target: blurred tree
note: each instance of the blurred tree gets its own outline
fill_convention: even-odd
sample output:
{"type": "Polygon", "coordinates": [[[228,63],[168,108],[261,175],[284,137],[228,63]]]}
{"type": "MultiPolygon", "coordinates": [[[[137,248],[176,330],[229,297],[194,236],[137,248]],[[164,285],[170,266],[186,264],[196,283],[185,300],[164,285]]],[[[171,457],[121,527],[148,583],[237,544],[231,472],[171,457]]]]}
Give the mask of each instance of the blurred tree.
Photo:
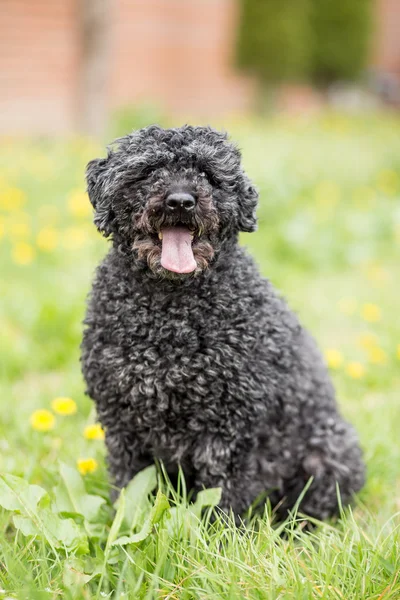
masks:
{"type": "Polygon", "coordinates": [[[367,61],[371,27],[371,0],[241,0],[241,18],[237,43],[238,65],[256,74],[262,83],[267,84],[290,80],[295,81],[307,79],[320,83],[329,83],[336,80],[352,79],[361,73],[367,61]]]}
{"type": "Polygon", "coordinates": [[[311,20],[312,44],[310,72],[314,81],[321,84],[327,84],[339,80],[352,80],[358,77],[366,66],[372,29],[372,0],[312,0],[311,20]]]}
{"type": "Polygon", "coordinates": [[[80,14],[80,36],[81,60],[80,83],[78,114],[79,131],[97,138],[103,134],[107,124],[108,108],[108,86],[110,43],[110,32],[111,12],[113,0],[83,0],[78,3],[80,14]]]}
{"type": "Polygon", "coordinates": [[[258,75],[262,82],[274,82],[290,79],[298,79],[306,74],[309,63],[310,46],[309,41],[310,34],[309,27],[310,20],[309,16],[310,0],[241,0],[241,20],[238,38],[238,64],[258,75]]]}

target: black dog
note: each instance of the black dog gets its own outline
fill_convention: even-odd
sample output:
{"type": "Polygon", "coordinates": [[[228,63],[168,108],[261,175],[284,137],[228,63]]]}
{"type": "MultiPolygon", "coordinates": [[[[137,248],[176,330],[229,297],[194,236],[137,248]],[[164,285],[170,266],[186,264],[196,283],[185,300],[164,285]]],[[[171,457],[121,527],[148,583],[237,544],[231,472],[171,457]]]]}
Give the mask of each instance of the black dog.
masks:
{"type": "Polygon", "coordinates": [[[253,261],[238,244],[238,232],[255,230],[257,193],[241,167],[240,153],[225,135],[206,127],[185,127],[166,130],[154,125],[118,140],[105,158],[90,161],[87,171],[88,192],[95,211],[94,221],[98,229],[113,242],[109,253],[99,267],[90,298],[82,347],[82,365],[88,393],[96,402],[99,419],[105,429],[110,471],[117,487],[125,486],[138,471],[160,458],[173,477],[180,464],[192,489],[221,486],[222,494],[221,508],[240,514],[264,491],[281,512],[291,508],[311,477],[312,482],[302,501],[301,511],[321,519],[338,511],[337,485],[344,503],[364,484],[364,467],[355,432],[338,414],[333,387],[315,343],[267,280],[261,278],[253,261]]]}

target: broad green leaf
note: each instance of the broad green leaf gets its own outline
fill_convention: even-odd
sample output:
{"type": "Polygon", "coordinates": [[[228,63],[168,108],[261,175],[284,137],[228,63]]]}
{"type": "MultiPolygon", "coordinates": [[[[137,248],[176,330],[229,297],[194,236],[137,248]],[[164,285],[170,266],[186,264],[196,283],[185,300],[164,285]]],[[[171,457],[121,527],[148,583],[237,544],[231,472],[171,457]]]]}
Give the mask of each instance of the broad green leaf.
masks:
{"type": "Polygon", "coordinates": [[[114,541],[113,545],[123,546],[130,544],[136,544],[146,539],[150,534],[154,525],[160,521],[166,511],[170,510],[170,505],[166,496],[160,491],[158,491],[154,506],[152,508],[149,516],[146,520],[140,531],[138,533],[127,536],[123,536],[114,541]]]}
{"type": "Polygon", "coordinates": [[[76,593],[76,587],[81,587],[88,583],[92,579],[92,575],[87,575],[75,566],[66,564],[65,562],[63,576],[63,581],[64,585],[68,588],[74,588],[76,593]]]}
{"type": "Polygon", "coordinates": [[[29,517],[17,515],[14,515],[13,519],[15,527],[20,530],[23,535],[42,538],[44,536],[52,545],[55,549],[65,549],[69,551],[74,551],[78,553],[88,553],[89,549],[86,534],[72,519],[63,519],[48,509],[41,509],[40,516],[41,526],[38,527],[29,517]]]}
{"type": "MultiPolygon", "coordinates": [[[[40,532],[52,548],[55,553],[56,550],[51,533],[43,522],[39,510],[39,502],[47,497],[47,492],[38,486],[30,484],[21,478],[6,474],[0,476],[0,505],[7,509],[21,514],[21,518],[17,514],[14,518],[14,523],[17,516],[20,521],[21,527],[23,527],[21,519],[29,519],[37,532],[40,532]]],[[[25,522],[25,531],[29,528],[25,522]]]]}
{"type": "Polygon", "coordinates": [[[131,544],[136,544],[140,542],[145,540],[150,534],[152,529],[152,525],[149,520],[147,520],[139,533],[128,536],[123,536],[119,538],[114,542],[113,541],[113,546],[123,546],[131,544]]]}
{"type": "Polygon", "coordinates": [[[100,539],[104,539],[106,536],[106,524],[104,523],[100,523],[86,522],[85,525],[85,529],[89,538],[94,542],[95,541],[100,539]]]}
{"type": "Polygon", "coordinates": [[[64,546],[70,551],[75,551],[80,554],[85,554],[89,552],[88,541],[84,529],[78,526],[73,519],[65,519],[61,518],[50,511],[46,511],[46,524],[54,536],[58,543],[64,546]]]}
{"type": "Polygon", "coordinates": [[[61,462],[60,467],[61,483],[54,489],[55,497],[55,502],[58,512],[79,514],[89,521],[95,521],[101,506],[105,503],[104,499],[98,496],[87,494],[85,488],[83,480],[77,470],[61,462]]]}
{"type": "Polygon", "coordinates": [[[44,489],[36,485],[30,484],[24,479],[7,474],[3,475],[0,475],[0,505],[7,510],[12,511],[19,511],[27,514],[34,513],[40,501],[47,493],[44,489]]]}
{"type": "MultiPolygon", "coordinates": [[[[155,488],[157,484],[157,477],[155,465],[151,465],[138,473],[127,486],[125,490],[125,520],[131,532],[139,523],[141,515],[149,506],[148,496],[155,488]]],[[[119,503],[119,499],[114,506],[118,507],[119,503]]]]}
{"type": "Polygon", "coordinates": [[[101,575],[101,568],[89,568],[89,572],[87,572],[88,564],[87,566],[87,561],[73,557],[64,562],[63,582],[66,587],[74,589],[76,592],[76,586],[82,587],[95,577],[101,575]]]}
{"type": "Polygon", "coordinates": [[[40,536],[40,531],[36,525],[35,525],[31,519],[25,516],[18,515],[14,515],[13,518],[14,526],[25,536],[40,536]]]}
{"type": "Polygon", "coordinates": [[[189,509],[200,519],[202,511],[205,507],[214,507],[218,505],[221,499],[222,492],[221,488],[211,488],[200,491],[197,495],[195,503],[189,509]]]}
{"type": "Polygon", "coordinates": [[[40,505],[42,500],[46,498],[47,494],[45,490],[38,486],[32,485],[20,478],[8,474],[0,476],[0,505],[6,509],[18,513],[13,516],[14,525],[24,535],[45,538],[53,549],[65,548],[70,551],[88,552],[88,542],[85,534],[72,519],[62,519],[47,508],[40,505]]]}
{"type": "Polygon", "coordinates": [[[156,497],[155,503],[152,509],[149,517],[152,525],[158,523],[161,519],[164,514],[170,507],[170,505],[167,497],[159,490],[156,497]]]}

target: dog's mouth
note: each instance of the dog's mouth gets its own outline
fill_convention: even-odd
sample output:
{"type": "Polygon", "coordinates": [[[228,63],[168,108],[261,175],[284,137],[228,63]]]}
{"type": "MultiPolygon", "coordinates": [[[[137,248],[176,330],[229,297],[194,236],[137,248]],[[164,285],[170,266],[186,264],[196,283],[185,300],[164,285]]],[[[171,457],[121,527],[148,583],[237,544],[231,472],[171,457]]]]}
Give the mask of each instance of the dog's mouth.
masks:
{"type": "Polygon", "coordinates": [[[182,224],[177,225],[162,227],[157,236],[161,241],[161,264],[164,269],[176,273],[183,274],[190,273],[196,270],[197,265],[192,248],[195,232],[182,224]]]}
{"type": "Polygon", "coordinates": [[[172,215],[164,211],[164,195],[154,196],[150,198],[144,211],[134,217],[134,236],[132,249],[137,252],[139,261],[146,261],[147,265],[154,274],[173,280],[179,280],[184,279],[188,276],[197,276],[210,266],[218,247],[219,218],[211,197],[198,194],[196,209],[189,215],[172,215]]]}

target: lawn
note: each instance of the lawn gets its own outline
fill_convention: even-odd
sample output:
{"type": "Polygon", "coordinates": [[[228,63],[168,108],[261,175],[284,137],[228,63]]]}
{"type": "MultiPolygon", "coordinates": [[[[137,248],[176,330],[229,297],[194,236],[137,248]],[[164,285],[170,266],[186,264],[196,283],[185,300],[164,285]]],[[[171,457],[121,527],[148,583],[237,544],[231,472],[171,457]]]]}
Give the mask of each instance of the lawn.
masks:
{"type": "Polygon", "coordinates": [[[205,491],[194,505],[186,496],[183,481],[179,498],[164,482],[158,494],[154,491],[157,474],[151,467],[128,487],[115,512],[109,501],[103,438],[79,371],[79,348],[86,297],[95,266],[108,247],[91,223],[91,208],[84,190],[84,167],[89,159],[103,154],[103,149],[77,138],[60,141],[3,139],[0,143],[0,345],[1,349],[0,490],[0,597],[24,599],[76,598],[255,599],[400,599],[400,412],[399,408],[400,374],[399,266],[400,252],[400,120],[394,116],[344,116],[330,113],[316,118],[259,122],[235,121],[228,128],[243,150],[245,166],[260,190],[259,232],[241,238],[265,274],[279,288],[318,340],[333,375],[342,412],[358,429],[368,467],[368,482],[355,504],[338,521],[318,525],[311,534],[303,533],[301,514],[278,529],[267,515],[238,530],[229,520],[207,523],[211,509],[200,519],[202,508],[216,504],[219,490],[205,491]]]}

